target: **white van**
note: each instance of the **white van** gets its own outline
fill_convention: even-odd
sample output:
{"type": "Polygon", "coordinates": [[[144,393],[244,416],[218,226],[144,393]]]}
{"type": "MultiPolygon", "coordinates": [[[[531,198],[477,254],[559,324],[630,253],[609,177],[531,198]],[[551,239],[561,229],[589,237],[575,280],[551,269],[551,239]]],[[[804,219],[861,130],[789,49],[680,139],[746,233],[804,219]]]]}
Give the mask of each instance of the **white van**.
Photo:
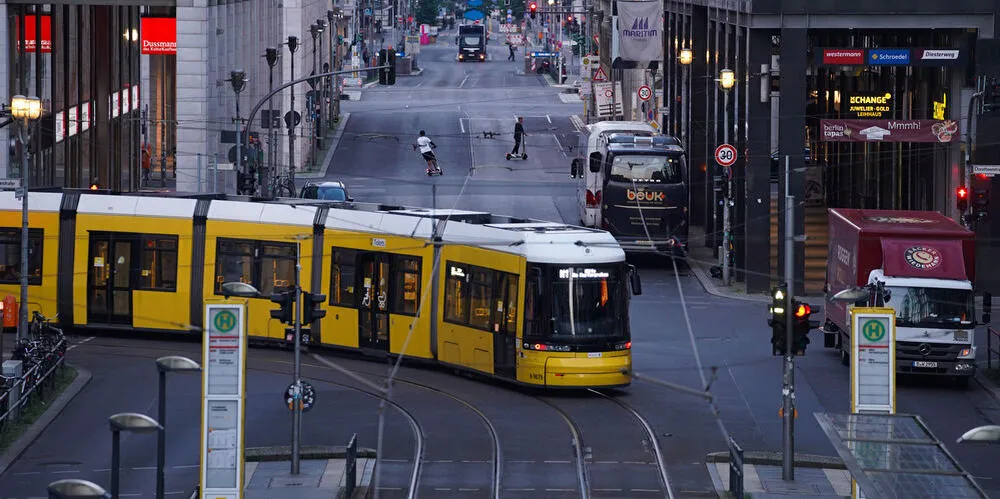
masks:
{"type": "Polygon", "coordinates": [[[581,131],[577,155],[572,161],[570,175],[578,179],[577,192],[579,212],[581,224],[586,227],[602,228],[601,206],[602,198],[602,192],[604,184],[600,161],[591,167],[590,162],[591,155],[596,152],[604,157],[608,138],[615,133],[628,133],[636,135],[642,135],[655,136],[659,132],[646,122],[634,121],[605,121],[592,124],[586,126],[585,131],[581,131]]]}

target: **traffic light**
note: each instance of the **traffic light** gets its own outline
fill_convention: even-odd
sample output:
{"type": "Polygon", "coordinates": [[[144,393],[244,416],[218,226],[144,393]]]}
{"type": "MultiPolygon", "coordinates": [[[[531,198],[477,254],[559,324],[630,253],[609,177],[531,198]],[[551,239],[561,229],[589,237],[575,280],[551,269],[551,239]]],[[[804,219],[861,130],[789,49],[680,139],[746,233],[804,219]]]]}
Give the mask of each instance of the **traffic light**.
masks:
{"type": "Polygon", "coordinates": [[[529,11],[531,19],[535,19],[537,15],[537,3],[533,2],[532,1],[529,5],[529,11]]]}
{"type": "Polygon", "coordinates": [[[986,214],[989,203],[989,189],[973,189],[973,197],[972,201],[973,213],[977,216],[982,216],[986,214]]]}
{"type": "Polygon", "coordinates": [[[280,309],[270,311],[271,318],[280,320],[282,323],[294,325],[294,315],[295,291],[287,291],[289,292],[271,294],[270,301],[280,304],[280,309]]]}
{"type": "Polygon", "coordinates": [[[772,355],[785,355],[787,346],[786,319],[785,311],[786,303],[785,285],[781,285],[772,289],[772,302],[769,308],[770,317],[767,324],[772,328],[772,355]]]}
{"type": "Polygon", "coordinates": [[[804,355],[807,347],[810,341],[808,337],[809,330],[813,327],[810,322],[810,317],[812,310],[809,304],[796,301],[793,302],[794,321],[793,324],[793,355],[804,355]]]}
{"type": "Polygon", "coordinates": [[[322,294],[312,293],[303,293],[303,311],[302,324],[305,325],[311,324],[317,320],[325,317],[326,311],[321,309],[320,307],[326,300],[326,296],[322,294]]]}
{"type": "Polygon", "coordinates": [[[956,200],[957,208],[960,214],[964,214],[968,210],[969,196],[969,191],[965,186],[961,186],[956,189],[956,200]]]}
{"type": "Polygon", "coordinates": [[[387,85],[394,85],[396,81],[396,65],[395,61],[396,57],[396,51],[391,46],[388,51],[388,58],[387,63],[389,67],[388,69],[387,80],[387,85]]]}
{"type": "Polygon", "coordinates": [[[386,49],[381,49],[377,54],[377,65],[381,67],[378,70],[378,80],[380,85],[387,85],[388,77],[388,73],[387,69],[380,66],[386,66],[388,58],[386,49]]]}

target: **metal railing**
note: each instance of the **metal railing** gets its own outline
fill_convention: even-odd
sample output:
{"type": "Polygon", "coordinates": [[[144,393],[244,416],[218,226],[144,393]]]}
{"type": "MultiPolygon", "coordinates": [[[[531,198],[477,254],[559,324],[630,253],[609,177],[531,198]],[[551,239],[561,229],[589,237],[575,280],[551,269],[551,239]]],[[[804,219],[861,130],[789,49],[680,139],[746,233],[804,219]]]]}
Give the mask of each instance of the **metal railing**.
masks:
{"type": "Polygon", "coordinates": [[[745,497],[744,488],[744,471],[743,467],[744,461],[744,454],[742,449],[731,436],[729,438],[729,491],[735,499],[742,499],[745,497]]]}
{"type": "Polygon", "coordinates": [[[998,358],[998,367],[1000,367],[1000,332],[991,327],[988,327],[987,332],[987,369],[993,369],[993,358],[996,354],[998,358]]]}
{"type": "Polygon", "coordinates": [[[23,371],[19,377],[0,375],[0,432],[4,429],[8,423],[14,423],[34,399],[44,397],[45,391],[52,386],[55,373],[64,365],[67,343],[60,329],[45,325],[46,332],[32,339],[24,339],[15,347],[13,360],[22,360],[23,371]]]}

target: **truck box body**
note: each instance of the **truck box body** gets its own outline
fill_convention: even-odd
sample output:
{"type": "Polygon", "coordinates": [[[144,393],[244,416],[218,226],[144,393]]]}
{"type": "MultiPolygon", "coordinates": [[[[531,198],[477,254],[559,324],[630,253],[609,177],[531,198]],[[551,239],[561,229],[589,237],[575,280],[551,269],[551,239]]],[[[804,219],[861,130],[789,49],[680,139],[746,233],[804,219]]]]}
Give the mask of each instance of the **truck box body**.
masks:
{"type": "Polygon", "coordinates": [[[458,38],[459,52],[458,58],[460,62],[470,61],[481,62],[485,62],[487,39],[485,25],[463,25],[459,26],[459,34],[458,38]]]}
{"type": "MultiPolygon", "coordinates": [[[[890,292],[887,305],[897,309],[897,366],[901,372],[948,374],[971,374],[973,367],[951,367],[947,364],[974,351],[972,337],[975,325],[972,283],[975,276],[975,234],[944,215],[930,211],[829,209],[829,259],[827,271],[826,333],[842,333],[842,343],[849,330],[848,304],[829,299],[838,292],[880,281],[890,292]]],[[[849,349],[850,341],[841,347],[849,349]]]]}

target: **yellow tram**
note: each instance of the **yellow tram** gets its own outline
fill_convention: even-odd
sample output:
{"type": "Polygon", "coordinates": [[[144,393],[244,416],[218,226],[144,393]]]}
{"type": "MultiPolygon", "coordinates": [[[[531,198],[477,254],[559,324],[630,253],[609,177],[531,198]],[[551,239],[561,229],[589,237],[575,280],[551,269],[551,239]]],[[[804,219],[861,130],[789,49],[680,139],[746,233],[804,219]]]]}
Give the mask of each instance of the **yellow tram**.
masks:
{"type": "MultiPolygon", "coordinates": [[[[239,281],[255,285],[262,297],[247,300],[250,340],[290,342],[285,325],[270,317],[270,295],[294,287],[296,259],[300,262],[300,281],[303,291],[326,294],[326,316],[310,326],[309,343],[382,355],[403,354],[528,385],[552,387],[606,387],[631,383],[630,296],[641,292],[638,275],[613,237],[604,231],[470,211],[417,209],[364,203],[327,203],[299,200],[257,202],[214,196],[117,195],[69,191],[30,193],[29,309],[56,316],[63,327],[78,330],[199,334],[205,299],[221,299],[221,283],[239,281]]],[[[17,295],[20,271],[20,203],[10,191],[0,193],[0,293],[17,295]]]]}

